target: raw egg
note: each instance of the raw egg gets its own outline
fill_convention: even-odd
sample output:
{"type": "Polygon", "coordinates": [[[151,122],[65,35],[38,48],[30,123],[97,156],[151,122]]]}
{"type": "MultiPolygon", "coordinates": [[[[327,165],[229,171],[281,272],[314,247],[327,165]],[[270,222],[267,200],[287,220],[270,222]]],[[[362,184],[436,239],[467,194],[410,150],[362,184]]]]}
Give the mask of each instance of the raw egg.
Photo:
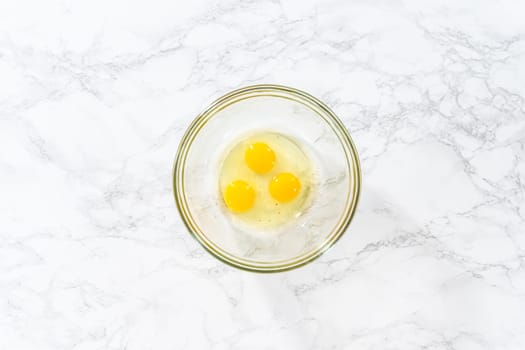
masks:
{"type": "Polygon", "coordinates": [[[245,161],[248,167],[252,170],[257,173],[262,174],[269,172],[273,167],[275,163],[275,154],[273,150],[266,143],[262,142],[256,142],[249,145],[246,150],[245,155],[245,161]]]}
{"type": "Polygon", "coordinates": [[[242,222],[257,226],[271,226],[283,224],[302,214],[307,207],[312,190],[312,186],[314,175],[310,159],[300,146],[298,141],[282,134],[273,132],[257,132],[235,141],[225,154],[219,170],[219,189],[225,206],[225,210],[230,213],[233,220],[242,222]]]}
{"type": "Polygon", "coordinates": [[[273,177],[269,184],[269,191],[272,197],[278,201],[282,203],[289,202],[297,197],[299,193],[301,186],[298,178],[291,173],[287,172],[285,173],[281,173],[273,177]]]}
{"type": "Polygon", "coordinates": [[[246,182],[242,180],[235,180],[227,186],[224,192],[224,198],[225,202],[229,209],[234,212],[239,213],[243,212],[252,208],[255,200],[255,192],[253,188],[246,182]]]}

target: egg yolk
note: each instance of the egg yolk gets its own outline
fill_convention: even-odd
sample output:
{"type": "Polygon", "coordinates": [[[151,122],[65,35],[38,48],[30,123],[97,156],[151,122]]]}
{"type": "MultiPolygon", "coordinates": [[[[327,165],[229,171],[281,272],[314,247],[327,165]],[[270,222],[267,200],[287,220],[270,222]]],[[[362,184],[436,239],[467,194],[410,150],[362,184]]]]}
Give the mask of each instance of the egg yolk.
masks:
{"type": "Polygon", "coordinates": [[[261,174],[267,173],[273,168],[275,161],[275,154],[273,150],[265,143],[261,142],[257,142],[249,145],[245,153],[245,161],[249,168],[255,172],[261,174]]]}
{"type": "Polygon", "coordinates": [[[280,202],[288,202],[296,198],[299,193],[301,186],[298,178],[294,175],[290,173],[284,172],[286,173],[281,173],[273,177],[269,184],[269,191],[272,197],[276,200],[280,202]]]}
{"type": "Polygon", "coordinates": [[[239,213],[246,211],[253,207],[255,200],[255,192],[252,186],[251,186],[246,182],[242,180],[235,180],[227,186],[223,194],[224,200],[228,208],[234,212],[239,213]]]}

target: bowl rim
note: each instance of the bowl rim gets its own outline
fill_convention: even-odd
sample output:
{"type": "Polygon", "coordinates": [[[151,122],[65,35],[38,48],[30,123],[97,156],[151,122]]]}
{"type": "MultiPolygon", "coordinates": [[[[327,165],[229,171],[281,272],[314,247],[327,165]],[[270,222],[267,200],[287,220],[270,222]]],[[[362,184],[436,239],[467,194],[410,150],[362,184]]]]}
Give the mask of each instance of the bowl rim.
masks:
{"type": "Polygon", "coordinates": [[[337,242],[346,231],[355,213],[359,200],[361,188],[361,168],[357,149],[345,126],[333,111],[324,103],[315,97],[301,90],[281,85],[269,84],[259,84],[242,87],[227,93],[217,99],[205,108],[190,124],[182,137],[178,147],[173,165],[172,183],[175,203],[184,224],[189,232],[212,256],[229,265],[246,271],[268,273],[286,271],[303,266],[317,259],[337,242]],[[306,253],[290,259],[265,263],[237,257],[223,250],[198,230],[189,210],[184,189],[184,174],[186,159],[193,141],[199,132],[214,115],[218,112],[234,103],[258,96],[269,96],[289,99],[301,103],[311,109],[316,108],[322,111],[324,116],[314,109],[315,113],[330,125],[345,151],[349,180],[353,182],[346,199],[350,198],[350,204],[345,204],[345,208],[339,220],[330,233],[317,248],[306,253]]]}

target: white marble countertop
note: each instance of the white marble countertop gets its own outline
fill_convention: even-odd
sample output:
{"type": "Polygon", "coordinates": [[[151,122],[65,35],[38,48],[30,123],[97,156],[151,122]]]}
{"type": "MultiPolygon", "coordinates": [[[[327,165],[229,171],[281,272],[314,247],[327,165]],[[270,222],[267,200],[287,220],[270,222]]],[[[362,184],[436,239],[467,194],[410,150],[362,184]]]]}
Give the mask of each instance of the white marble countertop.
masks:
{"type": "Polygon", "coordinates": [[[525,349],[525,337],[525,3],[521,1],[332,1],[313,3],[302,1],[69,1],[4,1],[0,4],[0,349],[60,350],[267,349],[426,349],[430,350],[525,349]],[[185,230],[174,206],[171,184],[172,159],[182,134],[194,116],[213,99],[234,88],[259,83],[285,84],[305,90],[327,102],[346,124],[360,152],[363,169],[363,194],[354,222],[336,246],[312,264],[291,272],[263,275],[234,270],[209,256],[185,230]]]}

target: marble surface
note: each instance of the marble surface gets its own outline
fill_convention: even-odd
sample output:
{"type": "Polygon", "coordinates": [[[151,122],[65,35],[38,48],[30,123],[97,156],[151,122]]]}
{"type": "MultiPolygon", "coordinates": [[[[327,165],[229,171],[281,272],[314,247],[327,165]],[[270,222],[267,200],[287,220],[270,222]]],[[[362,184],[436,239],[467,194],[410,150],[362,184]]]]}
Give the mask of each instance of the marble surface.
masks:
{"type": "Polygon", "coordinates": [[[0,9],[0,349],[108,349],[112,350],[179,349],[426,349],[430,350],[525,349],[525,26],[523,1],[269,1],[73,1],[69,0],[27,1],[3,0],[0,9]],[[232,89],[256,83],[278,83],[303,89],[326,101],[346,124],[360,152],[363,169],[363,194],[354,222],[338,244],[314,263],[292,272],[270,275],[253,274],[231,268],[210,257],[186,232],[175,208],[171,188],[172,159],[182,134],[194,116],[215,98],[232,89]]]}

